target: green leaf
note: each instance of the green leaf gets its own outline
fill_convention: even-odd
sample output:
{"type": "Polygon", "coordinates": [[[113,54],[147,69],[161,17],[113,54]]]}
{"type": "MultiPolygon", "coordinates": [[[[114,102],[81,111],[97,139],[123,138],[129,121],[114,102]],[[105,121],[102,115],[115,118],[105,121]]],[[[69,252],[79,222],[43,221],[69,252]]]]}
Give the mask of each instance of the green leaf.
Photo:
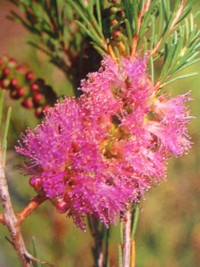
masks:
{"type": "Polygon", "coordinates": [[[154,84],[154,63],[152,55],[149,60],[150,60],[150,64],[151,76],[152,84],[154,84]]]}
{"type": "Polygon", "coordinates": [[[94,16],[90,11],[91,10],[87,9],[89,10],[81,8],[81,6],[77,3],[71,0],[67,0],[72,7],[76,10],[79,15],[83,20],[87,26],[92,35],[98,36],[100,39],[104,38],[104,37],[98,24],[94,16]],[[88,19],[89,17],[92,18],[92,22],[88,19]],[[93,21],[94,25],[92,23],[93,21]]]}
{"type": "Polygon", "coordinates": [[[153,2],[152,2],[150,6],[148,11],[144,14],[142,23],[141,28],[139,34],[140,38],[142,38],[148,29],[148,28],[154,19],[155,22],[156,15],[158,11],[159,6],[159,2],[155,1],[153,2]]]}
{"type": "Polygon", "coordinates": [[[3,160],[3,166],[5,166],[6,159],[7,143],[8,132],[10,121],[12,109],[13,108],[9,107],[8,110],[6,118],[5,126],[3,136],[2,143],[3,157],[2,162],[3,160]]]}
{"type": "Polygon", "coordinates": [[[132,46],[133,39],[131,27],[130,23],[128,19],[123,20],[125,21],[125,24],[128,37],[129,45],[131,48],[132,46]]]}
{"type": "Polygon", "coordinates": [[[133,20],[134,24],[133,24],[134,26],[133,31],[134,29],[134,33],[138,34],[138,10],[139,12],[138,8],[139,10],[138,4],[138,0],[133,0],[132,4],[133,8],[132,6],[133,10],[133,20]]]}
{"type": "Polygon", "coordinates": [[[132,233],[132,237],[133,241],[135,239],[135,235],[137,227],[139,215],[139,209],[140,211],[139,206],[140,205],[135,204],[135,206],[133,212],[133,218],[132,233]]]}
{"type": "Polygon", "coordinates": [[[98,21],[99,26],[102,33],[102,18],[101,15],[102,17],[101,12],[101,7],[100,0],[96,0],[97,15],[98,21]]]}
{"type": "Polygon", "coordinates": [[[187,78],[195,76],[199,74],[198,72],[192,72],[194,73],[190,73],[178,76],[172,79],[171,79],[164,84],[167,85],[175,81],[180,79],[187,78]]]}
{"type": "Polygon", "coordinates": [[[84,32],[95,42],[93,43],[96,43],[101,49],[106,51],[105,46],[101,38],[99,38],[99,37],[95,32],[91,32],[90,30],[86,28],[86,26],[79,21],[76,21],[76,22],[83,31],[84,32]]]}
{"type": "MultiPolygon", "coordinates": [[[[123,6],[124,4],[124,9],[126,17],[126,20],[130,21],[129,22],[129,24],[131,32],[133,32],[134,28],[133,30],[133,26],[134,10],[133,2],[132,0],[122,0],[123,6]]],[[[137,0],[133,0],[136,2],[137,2],[137,0]]]]}
{"type": "Polygon", "coordinates": [[[126,49],[127,54],[130,54],[130,47],[128,42],[126,36],[122,35],[121,37],[126,49]]]}
{"type": "Polygon", "coordinates": [[[3,110],[4,96],[4,92],[5,91],[1,90],[0,95],[0,127],[2,124],[3,110]]]}
{"type": "MultiPolygon", "coordinates": [[[[38,250],[35,237],[32,237],[33,252],[33,256],[36,258],[40,258],[38,256],[38,250]]],[[[42,265],[38,262],[33,262],[33,266],[36,267],[42,267],[42,265]]]]}

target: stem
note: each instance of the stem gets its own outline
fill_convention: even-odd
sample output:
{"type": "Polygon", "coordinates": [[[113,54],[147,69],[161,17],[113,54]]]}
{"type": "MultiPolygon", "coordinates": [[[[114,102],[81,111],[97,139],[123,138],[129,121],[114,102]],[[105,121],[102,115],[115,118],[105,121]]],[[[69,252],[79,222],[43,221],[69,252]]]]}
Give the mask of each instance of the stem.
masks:
{"type": "Polygon", "coordinates": [[[131,267],[131,244],[132,238],[131,240],[132,224],[132,211],[130,206],[129,206],[125,214],[124,221],[124,225],[123,234],[124,238],[123,251],[123,267],[131,267]]]}
{"type": "Polygon", "coordinates": [[[28,205],[19,213],[17,215],[19,225],[20,224],[24,221],[26,217],[27,217],[41,204],[48,199],[47,198],[47,197],[43,195],[37,195],[36,197],[32,199],[28,205]]]}
{"type": "MultiPolygon", "coordinates": [[[[16,215],[16,216],[18,220],[18,224],[21,224],[35,209],[41,204],[48,199],[47,198],[47,197],[43,195],[37,195],[37,196],[33,198],[27,206],[25,206],[23,210],[16,215]]],[[[0,214],[0,223],[5,224],[6,224],[5,220],[5,216],[2,214],[0,214]]]]}
{"type": "Polygon", "coordinates": [[[139,215],[139,207],[136,203],[133,213],[132,230],[132,234],[131,251],[131,267],[135,267],[136,265],[136,259],[135,242],[135,235],[137,227],[139,215]]]}
{"type": "Polygon", "coordinates": [[[9,231],[12,238],[12,242],[17,252],[20,261],[22,266],[25,267],[31,267],[32,265],[29,258],[26,257],[27,253],[27,252],[24,241],[22,236],[20,227],[18,223],[18,220],[14,213],[9,193],[8,188],[7,182],[5,177],[5,173],[3,168],[2,157],[2,151],[0,151],[0,200],[1,200],[4,212],[4,217],[5,223],[9,231]]]}
{"type": "Polygon", "coordinates": [[[139,215],[139,207],[136,203],[135,208],[133,212],[133,216],[132,229],[132,237],[133,241],[135,239],[135,235],[137,227],[139,215]]]}
{"type": "Polygon", "coordinates": [[[105,261],[106,267],[109,265],[109,256],[108,258],[109,250],[108,252],[109,243],[110,229],[106,229],[106,233],[105,248],[105,261]]]}
{"type": "Polygon", "coordinates": [[[135,267],[136,265],[136,261],[135,258],[136,260],[135,246],[135,240],[132,240],[131,247],[131,267],[135,267]]]}
{"type": "MultiPolygon", "coordinates": [[[[88,217],[88,222],[90,230],[91,233],[94,239],[94,246],[92,249],[95,265],[95,267],[103,267],[105,266],[104,261],[104,257],[103,242],[105,230],[104,227],[105,227],[101,222],[90,217],[88,217]]],[[[107,251],[107,248],[106,249],[107,251]]],[[[107,255],[106,256],[107,258],[107,255]]]]}
{"type": "Polygon", "coordinates": [[[123,262],[122,267],[135,267],[135,242],[134,238],[137,226],[139,214],[139,206],[135,204],[135,208],[132,208],[132,206],[130,204],[127,208],[127,210],[124,216],[123,231],[123,262]]]}

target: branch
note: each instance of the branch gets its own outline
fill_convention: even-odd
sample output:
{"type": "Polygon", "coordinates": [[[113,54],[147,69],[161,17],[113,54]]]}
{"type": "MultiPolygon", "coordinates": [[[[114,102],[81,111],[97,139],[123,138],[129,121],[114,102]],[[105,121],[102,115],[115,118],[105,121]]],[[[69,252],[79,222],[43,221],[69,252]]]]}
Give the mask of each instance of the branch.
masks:
{"type": "Polygon", "coordinates": [[[20,224],[24,221],[26,217],[27,217],[41,204],[48,199],[47,198],[47,197],[43,195],[37,195],[37,196],[33,198],[30,202],[21,212],[17,214],[18,222],[20,224]]]}
{"type": "MultiPolygon", "coordinates": [[[[16,216],[18,220],[18,224],[20,225],[26,218],[27,217],[41,204],[48,199],[47,198],[47,197],[43,195],[37,195],[37,196],[33,198],[27,206],[25,206],[23,210],[16,215],[16,216]]],[[[2,214],[0,214],[0,223],[5,224],[6,224],[5,220],[5,216],[2,214]]]]}
{"type": "Polygon", "coordinates": [[[2,201],[3,206],[5,215],[1,214],[0,215],[0,222],[8,227],[10,233],[12,238],[12,240],[5,238],[13,245],[17,252],[21,261],[23,267],[27,267],[32,266],[31,261],[39,263],[43,265],[47,265],[52,267],[56,266],[41,260],[34,257],[29,253],[26,250],[20,229],[20,225],[25,219],[27,217],[41,204],[45,201],[47,200],[46,196],[40,195],[42,196],[39,195],[32,199],[28,205],[19,213],[15,216],[10,199],[6,180],[2,165],[0,165],[0,198],[2,201]]]}
{"type": "Polygon", "coordinates": [[[47,262],[41,260],[31,255],[30,253],[26,252],[25,257],[31,261],[34,262],[38,263],[42,265],[47,265],[51,267],[56,267],[56,266],[47,262]]]}
{"type": "Polygon", "coordinates": [[[9,193],[8,188],[7,182],[6,180],[2,162],[2,152],[0,149],[0,200],[1,200],[4,212],[4,217],[5,223],[9,231],[12,238],[13,244],[16,250],[22,266],[25,267],[31,267],[32,265],[29,259],[25,256],[27,252],[24,241],[22,236],[20,227],[18,223],[18,220],[14,213],[9,193]]]}

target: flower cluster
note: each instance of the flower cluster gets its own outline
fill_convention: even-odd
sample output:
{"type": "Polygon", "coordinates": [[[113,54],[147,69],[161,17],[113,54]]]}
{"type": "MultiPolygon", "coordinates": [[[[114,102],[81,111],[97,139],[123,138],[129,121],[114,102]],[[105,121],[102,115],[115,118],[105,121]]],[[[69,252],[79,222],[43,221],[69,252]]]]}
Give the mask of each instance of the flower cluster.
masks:
{"type": "Polygon", "coordinates": [[[27,70],[27,67],[23,65],[19,65],[15,59],[4,56],[0,56],[0,88],[4,89],[9,91],[9,94],[11,98],[16,100],[20,100],[22,106],[27,109],[33,109],[36,117],[39,118],[43,117],[45,111],[47,111],[56,101],[56,95],[53,90],[51,86],[46,84],[44,80],[40,78],[36,79],[33,71],[27,70]]]}
{"type": "Polygon", "coordinates": [[[84,215],[90,215],[96,218],[100,218],[107,226],[114,221],[119,213],[124,211],[128,202],[139,202],[145,191],[153,185],[166,177],[166,162],[171,155],[179,156],[189,149],[190,143],[187,128],[190,118],[185,104],[189,99],[189,94],[182,95],[175,98],[165,95],[158,95],[148,75],[146,58],[121,58],[116,62],[107,56],[102,62],[101,67],[98,72],[90,73],[86,80],[82,80],[81,89],[83,93],[78,99],[66,98],[63,102],[59,102],[46,113],[44,121],[33,130],[28,129],[22,137],[16,150],[29,158],[25,166],[27,174],[31,175],[30,183],[38,193],[43,194],[48,197],[60,212],[66,212],[73,217],[77,225],[84,229],[84,215]]]}

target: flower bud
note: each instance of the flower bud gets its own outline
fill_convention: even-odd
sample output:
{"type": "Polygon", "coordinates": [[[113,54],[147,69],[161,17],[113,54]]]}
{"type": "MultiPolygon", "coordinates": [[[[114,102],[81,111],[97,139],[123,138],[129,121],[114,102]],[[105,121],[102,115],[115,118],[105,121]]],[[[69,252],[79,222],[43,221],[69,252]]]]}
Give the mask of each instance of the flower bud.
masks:
{"type": "Polygon", "coordinates": [[[43,113],[47,113],[49,110],[51,106],[47,104],[46,104],[41,108],[43,109],[43,113]]]}
{"type": "Polygon", "coordinates": [[[114,26],[118,25],[119,22],[115,19],[111,19],[110,22],[110,26],[114,26]]]}
{"type": "Polygon", "coordinates": [[[10,81],[11,80],[4,78],[6,79],[1,79],[0,82],[0,87],[4,88],[2,89],[7,89],[9,85],[10,81]]]}
{"type": "Polygon", "coordinates": [[[28,109],[29,109],[33,108],[34,104],[33,106],[33,101],[31,97],[27,97],[29,98],[24,99],[21,104],[22,106],[28,109]]]}
{"type": "Polygon", "coordinates": [[[109,9],[111,14],[115,14],[119,9],[115,6],[111,6],[109,9]]]}
{"type": "Polygon", "coordinates": [[[31,84],[29,88],[30,88],[30,90],[34,92],[34,91],[38,91],[40,88],[38,84],[34,82],[35,83],[31,84]]]}
{"type": "Polygon", "coordinates": [[[25,75],[25,77],[26,81],[30,81],[29,82],[33,80],[34,78],[34,73],[32,71],[28,71],[25,75]]]}
{"type": "Polygon", "coordinates": [[[34,92],[33,99],[34,104],[38,105],[39,104],[43,104],[45,100],[45,99],[44,95],[38,92],[36,92],[35,94],[34,92]]]}
{"type": "Polygon", "coordinates": [[[35,109],[34,113],[37,118],[42,118],[44,116],[43,109],[42,107],[39,107],[35,109]]]}
{"type": "Polygon", "coordinates": [[[17,66],[16,69],[16,71],[20,73],[24,73],[25,71],[25,67],[21,65],[22,66],[17,66]]]}
{"type": "Polygon", "coordinates": [[[33,177],[33,178],[29,180],[29,184],[33,187],[34,187],[34,188],[36,191],[37,192],[41,191],[42,188],[41,179],[33,177]]]}
{"type": "Polygon", "coordinates": [[[112,35],[115,40],[116,41],[120,41],[122,39],[122,35],[121,31],[117,30],[113,30],[112,33],[112,35]]]}
{"type": "Polygon", "coordinates": [[[9,95],[11,95],[9,96],[13,99],[18,99],[21,97],[16,93],[18,92],[14,89],[15,90],[11,90],[9,95]]]}
{"type": "Polygon", "coordinates": [[[124,12],[121,10],[119,10],[116,12],[116,16],[119,18],[123,18],[124,16],[124,12]]]}
{"type": "Polygon", "coordinates": [[[15,78],[11,78],[9,86],[13,87],[14,89],[18,84],[18,79],[14,77],[15,78]]]}
{"type": "Polygon", "coordinates": [[[17,90],[17,94],[19,97],[23,97],[25,94],[25,88],[22,86],[18,88],[17,88],[16,92],[17,90]]]}
{"type": "Polygon", "coordinates": [[[69,209],[69,205],[62,199],[58,199],[55,203],[56,208],[59,213],[64,213],[69,209]]]}
{"type": "Polygon", "coordinates": [[[8,62],[8,66],[12,68],[16,67],[17,63],[15,59],[11,58],[9,58],[8,62]]]}
{"type": "Polygon", "coordinates": [[[2,74],[5,78],[6,77],[10,74],[11,71],[9,67],[5,67],[4,69],[3,67],[2,74]]]}

